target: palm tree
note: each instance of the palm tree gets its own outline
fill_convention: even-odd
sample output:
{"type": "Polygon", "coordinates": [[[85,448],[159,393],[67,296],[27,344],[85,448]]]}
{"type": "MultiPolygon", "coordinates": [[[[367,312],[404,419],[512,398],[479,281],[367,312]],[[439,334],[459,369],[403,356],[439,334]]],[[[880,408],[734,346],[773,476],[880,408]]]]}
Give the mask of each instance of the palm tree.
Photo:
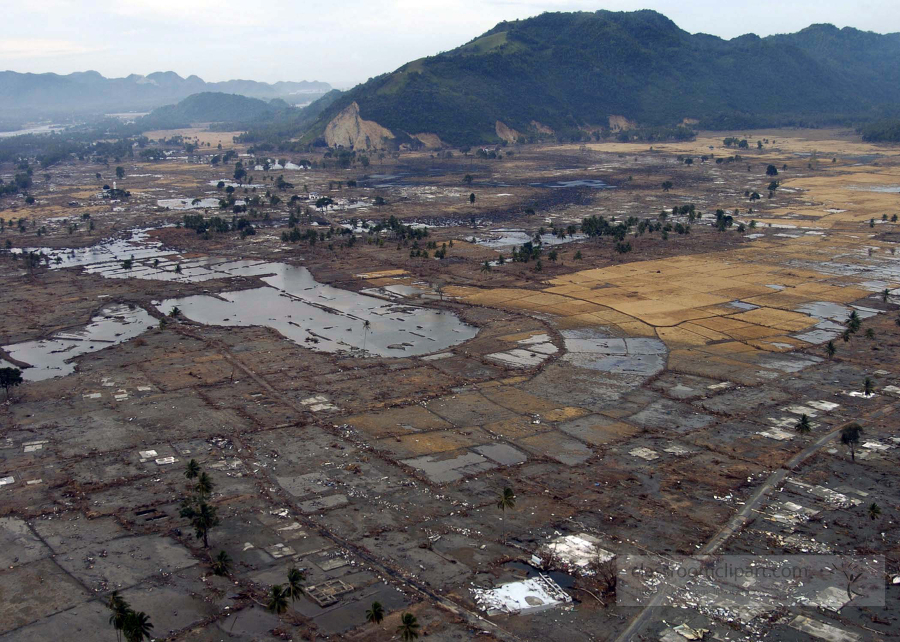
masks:
{"type": "Polygon", "coordinates": [[[865,332],[865,334],[866,338],[871,340],[875,339],[875,334],[874,329],[870,327],[865,332]]]}
{"type": "Polygon", "coordinates": [[[182,507],[180,516],[190,519],[197,539],[202,539],[204,544],[204,548],[208,548],[208,534],[211,529],[218,525],[220,521],[218,517],[216,508],[201,500],[197,505],[187,502],[182,507]]]}
{"type": "Polygon", "coordinates": [[[882,301],[887,304],[890,293],[890,290],[888,289],[884,289],[882,293],[882,301]]]}
{"type": "Polygon", "coordinates": [[[876,520],[881,514],[881,510],[877,503],[872,502],[868,509],[868,513],[871,520],[876,520]]]}
{"type": "Polygon", "coordinates": [[[806,414],[803,414],[797,424],[796,429],[799,433],[803,434],[807,434],[811,432],[811,426],[809,418],[806,414]]]}
{"type": "Polygon", "coordinates": [[[866,377],[864,383],[864,393],[866,397],[870,396],[874,394],[874,383],[870,377],[866,377]]]}
{"type": "Polygon", "coordinates": [[[856,310],[852,310],[846,322],[849,330],[852,332],[856,332],[859,329],[861,322],[860,318],[856,310]]]}
{"type": "Polygon", "coordinates": [[[836,347],[833,340],[829,340],[826,346],[826,353],[829,358],[833,358],[836,353],[836,347]]]}
{"type": "Polygon", "coordinates": [[[210,496],[214,488],[214,484],[209,476],[206,472],[201,472],[198,477],[196,482],[195,489],[198,495],[202,499],[210,496]]]}
{"type": "Polygon", "coordinates": [[[123,629],[126,642],[141,642],[144,640],[152,640],[150,631],[154,627],[150,622],[149,617],[146,613],[129,610],[125,619],[123,629]]]}
{"type": "Polygon", "coordinates": [[[300,570],[292,566],[288,571],[287,576],[288,583],[285,592],[291,599],[292,602],[296,600],[303,592],[302,582],[305,580],[305,574],[300,570]]]}
{"type": "Polygon", "coordinates": [[[364,352],[366,347],[367,334],[371,326],[371,322],[367,319],[368,320],[365,320],[363,324],[364,330],[364,347],[363,345],[364,352]]]}
{"type": "Polygon", "coordinates": [[[288,608],[287,591],[285,591],[281,585],[273,585],[270,590],[269,600],[266,608],[271,612],[281,616],[288,608]]]}
{"type": "Polygon", "coordinates": [[[484,273],[489,272],[493,269],[492,268],[489,261],[485,260],[481,267],[481,272],[484,273]]]}
{"type": "Polygon", "coordinates": [[[214,574],[218,576],[225,576],[230,575],[232,560],[225,550],[220,550],[214,561],[212,566],[214,574]]]}
{"type": "Polygon", "coordinates": [[[197,478],[200,472],[200,467],[196,460],[192,458],[187,464],[184,472],[184,476],[189,480],[197,478]]]}
{"type": "Polygon", "coordinates": [[[382,623],[384,616],[384,606],[376,600],[366,612],[366,621],[370,623],[377,624],[382,623]]]}
{"type": "Polygon", "coordinates": [[[863,430],[859,424],[855,423],[851,423],[843,428],[841,432],[841,442],[845,445],[849,447],[852,459],[855,463],[855,448],[859,441],[863,430]]]}
{"type": "Polygon", "coordinates": [[[107,601],[107,608],[111,610],[108,622],[115,628],[117,640],[119,640],[124,627],[126,617],[131,610],[129,604],[120,596],[117,590],[111,593],[107,601]]]}
{"type": "MultiPolygon", "coordinates": [[[[497,504],[497,507],[503,512],[504,516],[507,509],[514,509],[516,502],[516,497],[513,491],[510,487],[505,487],[500,494],[497,504]]],[[[504,529],[504,540],[505,538],[505,527],[504,529]]]]}
{"type": "Polygon", "coordinates": [[[410,613],[403,613],[401,617],[401,624],[397,627],[397,632],[405,642],[409,642],[418,638],[419,635],[418,630],[420,626],[415,616],[410,613]]]}
{"type": "Polygon", "coordinates": [[[516,496],[511,488],[505,487],[500,494],[497,505],[504,513],[508,509],[514,509],[516,502],[516,496]]]}

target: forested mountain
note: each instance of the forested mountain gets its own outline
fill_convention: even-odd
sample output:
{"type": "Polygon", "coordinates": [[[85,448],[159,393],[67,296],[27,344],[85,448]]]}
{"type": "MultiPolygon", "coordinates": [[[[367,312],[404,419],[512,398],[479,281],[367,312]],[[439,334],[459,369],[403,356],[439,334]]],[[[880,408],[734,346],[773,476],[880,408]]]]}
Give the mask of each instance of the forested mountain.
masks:
{"type": "Polygon", "coordinates": [[[148,111],[157,107],[177,102],[191,95],[206,92],[220,92],[264,99],[281,98],[292,104],[309,102],[332,90],[327,83],[314,81],[266,83],[244,80],[234,80],[216,83],[208,83],[194,75],[184,78],[173,72],[157,72],[145,76],[133,75],[123,78],[106,78],[94,71],[79,72],[66,75],[21,73],[5,71],[0,73],[0,115],[6,118],[23,117],[27,118],[109,113],[129,111],[148,111]]]}
{"type": "Polygon", "coordinates": [[[417,60],[348,91],[325,110],[306,136],[307,141],[325,134],[328,123],[359,108],[358,119],[385,127],[397,134],[435,133],[446,143],[465,144],[541,134],[589,131],[627,121],[650,126],[673,126],[687,119],[698,127],[722,129],[765,126],[857,123],[900,113],[900,34],[881,35],[817,24],[797,33],[761,38],[751,34],[728,40],[708,35],[687,33],[655,11],[618,12],[600,11],[592,13],[548,13],[529,19],[502,23],[463,46],[435,56],[417,60]]]}

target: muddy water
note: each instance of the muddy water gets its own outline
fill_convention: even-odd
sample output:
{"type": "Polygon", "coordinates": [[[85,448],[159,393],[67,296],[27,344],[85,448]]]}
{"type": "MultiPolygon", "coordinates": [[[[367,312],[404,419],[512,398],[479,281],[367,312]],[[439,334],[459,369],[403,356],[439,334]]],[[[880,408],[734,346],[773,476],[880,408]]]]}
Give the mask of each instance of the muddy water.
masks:
{"type": "Polygon", "coordinates": [[[156,324],[156,320],[142,308],[132,309],[125,305],[112,305],[105,308],[83,328],[60,332],[45,340],[31,341],[4,346],[4,350],[16,361],[27,363],[32,366],[21,371],[23,378],[28,381],[38,381],[69,374],[75,370],[74,358],[87,353],[98,351],[134,338],[156,324]]]}
{"type": "Polygon", "coordinates": [[[210,325],[239,326],[261,325],[274,328],[293,341],[319,351],[362,350],[381,356],[409,356],[441,351],[470,339],[477,335],[477,329],[464,323],[453,314],[384,300],[318,283],[306,268],[281,263],[208,257],[186,259],[149,238],[146,230],[137,230],[129,238],[105,241],[92,247],[67,251],[41,250],[51,257],[50,267],[84,267],[86,271],[108,278],[131,278],[195,283],[220,278],[257,276],[268,285],[260,288],[222,293],[216,296],[200,295],[158,302],[158,309],[166,313],[177,306],[188,319],[210,325]],[[131,259],[131,267],[127,270],[122,263],[131,259]]]}
{"type": "MultiPolygon", "coordinates": [[[[523,244],[530,241],[534,242],[534,235],[528,233],[523,230],[514,230],[498,229],[493,231],[497,236],[481,239],[476,241],[478,245],[491,248],[498,248],[509,247],[523,244]]],[[[550,246],[563,244],[582,239],[587,238],[584,234],[578,233],[573,236],[568,236],[564,238],[557,237],[552,234],[545,234],[541,236],[541,243],[545,246],[550,246]]]]}
{"type": "Polygon", "coordinates": [[[163,301],[156,307],[165,314],[177,306],[187,318],[204,324],[231,326],[269,326],[293,341],[320,351],[361,350],[383,356],[421,355],[444,350],[474,337],[478,329],[463,323],[457,316],[449,313],[395,303],[318,283],[306,268],[277,263],[265,263],[257,265],[218,268],[235,275],[269,274],[261,278],[269,287],[222,293],[216,297],[201,295],[163,301]]]}

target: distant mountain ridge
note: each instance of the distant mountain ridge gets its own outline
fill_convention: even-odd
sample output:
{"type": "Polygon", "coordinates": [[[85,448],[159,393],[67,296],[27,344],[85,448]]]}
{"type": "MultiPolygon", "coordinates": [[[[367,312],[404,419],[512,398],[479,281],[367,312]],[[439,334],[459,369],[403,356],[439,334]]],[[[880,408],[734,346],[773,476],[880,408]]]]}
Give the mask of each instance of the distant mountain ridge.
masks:
{"type": "Polygon", "coordinates": [[[828,25],[814,25],[800,32],[763,38],[750,34],[727,41],[711,35],[687,33],[657,11],[552,13],[501,24],[459,48],[412,62],[348,91],[325,110],[303,139],[327,138],[336,118],[344,131],[353,131],[371,122],[400,136],[436,135],[447,144],[468,144],[560,134],[575,137],[591,131],[631,122],[642,125],[670,127],[686,121],[699,127],[717,129],[857,122],[900,114],[900,33],[882,35],[828,25]]]}
{"type": "Polygon", "coordinates": [[[96,71],[76,72],[68,75],[19,73],[5,70],[0,75],[0,116],[47,117],[137,111],[149,111],[157,107],[174,103],[194,94],[212,92],[235,94],[266,100],[281,98],[290,103],[310,102],[331,90],[331,86],[326,82],[312,81],[266,83],[248,80],[233,80],[209,83],[194,75],[184,78],[173,72],[158,72],[143,76],[134,74],[123,78],[106,78],[96,71]]]}

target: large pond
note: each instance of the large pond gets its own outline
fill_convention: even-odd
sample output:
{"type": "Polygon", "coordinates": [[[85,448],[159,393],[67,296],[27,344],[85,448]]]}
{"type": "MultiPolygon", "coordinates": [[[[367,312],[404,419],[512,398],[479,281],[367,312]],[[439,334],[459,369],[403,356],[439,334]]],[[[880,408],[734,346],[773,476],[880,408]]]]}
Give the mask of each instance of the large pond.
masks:
{"type": "Polygon", "coordinates": [[[475,337],[478,329],[465,323],[452,313],[399,303],[318,283],[306,268],[277,262],[204,257],[187,259],[152,240],[143,229],[124,239],[109,240],[89,248],[61,251],[46,249],[52,267],[84,267],[86,271],[108,278],[132,278],[169,281],[196,282],[235,277],[258,277],[267,285],[257,288],[222,292],[216,295],[199,295],[156,302],[157,309],[167,314],[176,306],[186,318],[203,324],[229,326],[268,326],[301,345],[323,352],[364,350],[378,356],[415,356],[441,351],[475,337]],[[130,269],[122,265],[126,260],[131,262],[130,269]]]}
{"type": "MultiPolygon", "coordinates": [[[[16,361],[25,363],[32,366],[23,370],[23,378],[29,381],[38,381],[68,374],[74,371],[75,365],[72,360],[76,357],[115,345],[136,337],[156,324],[156,320],[143,308],[114,304],[103,309],[84,327],[57,333],[48,339],[25,342],[4,346],[4,350],[16,361]]],[[[0,361],[0,365],[7,366],[6,362],[0,361]]]]}

